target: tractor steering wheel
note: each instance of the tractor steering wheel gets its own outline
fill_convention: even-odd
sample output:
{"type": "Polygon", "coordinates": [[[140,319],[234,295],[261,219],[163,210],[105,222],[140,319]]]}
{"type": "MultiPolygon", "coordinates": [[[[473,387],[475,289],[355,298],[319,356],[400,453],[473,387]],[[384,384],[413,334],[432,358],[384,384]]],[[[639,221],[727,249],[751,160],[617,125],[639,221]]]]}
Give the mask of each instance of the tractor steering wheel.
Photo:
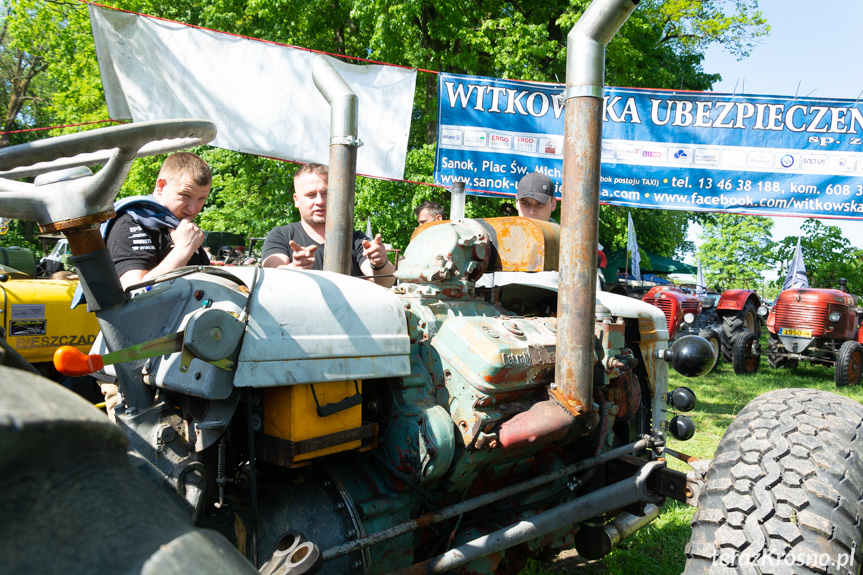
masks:
{"type": "Polygon", "coordinates": [[[78,219],[109,211],[116,196],[135,158],[161,154],[207,143],[216,137],[216,126],[212,122],[201,120],[163,120],[109,127],[67,135],[10,147],[0,150],[0,217],[34,220],[42,224],[78,219]],[[104,164],[96,175],[65,181],[53,182],[38,186],[12,180],[30,177],[67,168],[104,164]]]}

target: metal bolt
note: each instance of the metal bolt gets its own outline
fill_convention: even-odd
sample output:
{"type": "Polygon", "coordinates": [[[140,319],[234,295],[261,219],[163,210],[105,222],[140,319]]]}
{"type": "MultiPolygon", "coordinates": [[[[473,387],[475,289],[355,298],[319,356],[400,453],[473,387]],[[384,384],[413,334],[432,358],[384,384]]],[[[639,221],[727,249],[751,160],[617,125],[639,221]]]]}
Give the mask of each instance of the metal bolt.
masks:
{"type": "Polygon", "coordinates": [[[345,538],[349,540],[354,538],[356,535],[356,531],[353,529],[349,529],[345,534],[345,538]]]}
{"type": "Polygon", "coordinates": [[[218,327],[213,327],[210,331],[210,336],[212,340],[217,341],[221,339],[222,334],[222,330],[218,327]]]}
{"type": "Polygon", "coordinates": [[[355,560],[351,563],[351,567],[354,569],[360,569],[362,566],[362,562],[359,560],[355,560]]]}
{"type": "Polygon", "coordinates": [[[166,444],[172,441],[176,438],[176,431],[173,427],[166,425],[162,425],[159,429],[157,433],[157,440],[161,443],[166,444]]]}

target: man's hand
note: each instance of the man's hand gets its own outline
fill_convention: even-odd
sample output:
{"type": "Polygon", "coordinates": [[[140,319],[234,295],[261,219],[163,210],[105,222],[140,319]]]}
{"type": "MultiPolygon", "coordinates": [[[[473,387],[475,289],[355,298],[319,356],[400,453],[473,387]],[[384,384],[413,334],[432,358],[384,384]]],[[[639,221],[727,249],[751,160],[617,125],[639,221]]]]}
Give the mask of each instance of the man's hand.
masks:
{"type": "Polygon", "coordinates": [[[183,219],[178,226],[178,227],[170,232],[171,237],[174,244],[174,249],[184,253],[188,254],[187,261],[189,257],[198,250],[203,243],[204,239],[204,232],[194,223],[188,219],[183,219]]]}
{"type": "Polygon", "coordinates": [[[289,240],[289,245],[292,251],[292,262],[286,266],[279,266],[295,269],[306,269],[311,270],[315,260],[315,253],[317,249],[317,245],[303,247],[293,240],[289,240]]]}
{"type": "Polygon", "coordinates": [[[381,268],[388,263],[387,253],[380,234],[377,234],[373,241],[365,240],[363,242],[363,254],[369,261],[373,268],[381,268]]]}

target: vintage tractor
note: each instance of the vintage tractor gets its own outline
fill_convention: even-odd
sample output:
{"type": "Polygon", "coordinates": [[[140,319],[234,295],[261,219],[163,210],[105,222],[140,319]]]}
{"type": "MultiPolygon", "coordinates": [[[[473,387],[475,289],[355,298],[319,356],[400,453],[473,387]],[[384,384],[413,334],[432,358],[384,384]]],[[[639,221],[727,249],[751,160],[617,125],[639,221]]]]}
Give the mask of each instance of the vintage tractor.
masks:
{"type": "MultiPolygon", "coordinates": [[[[527,558],[574,545],[584,557],[599,557],[655,518],[665,497],[693,504],[703,494],[688,550],[688,573],[703,572],[718,560],[735,566],[767,550],[781,555],[814,548],[838,563],[845,552],[859,565],[862,536],[852,518],[863,515],[863,504],[845,493],[863,490],[860,439],[841,426],[862,408],[846,398],[804,390],[805,397],[781,389],[746,408],[709,469],[697,464],[688,474],[668,469],[665,457],[694,460],[665,446],[666,433],[683,440],[694,432],[691,420],[672,412],[692,409],[696,398],[688,388],[667,389],[669,364],[687,377],[701,375],[713,366],[713,352],[703,338],[681,338],[669,347],[666,318],[654,305],[595,290],[602,98],[577,89],[566,104],[568,142],[585,148],[565,152],[565,169],[576,157],[596,159],[566,171],[563,225],[520,219],[454,221],[422,229],[407,248],[392,290],[347,275],[357,124],[333,121],[324,272],[238,267],[187,267],[123,291],[96,225],[112,215],[112,201],[134,157],[205,143],[215,136],[215,125],[193,120],[135,123],[0,150],[0,216],[36,220],[43,229],[67,234],[90,307],[98,317],[107,350],[97,356],[64,349],[54,360],[67,373],[113,372],[120,389],[115,426],[81,399],[44,386],[39,378],[0,367],[0,469],[5,470],[0,510],[4,573],[265,573],[270,574],[515,573],[527,558]],[[39,189],[15,180],[83,161],[105,165],[96,174],[39,189]],[[820,531],[836,466],[820,464],[847,453],[840,503],[849,513],[835,519],[836,530],[820,531]],[[789,433],[796,420],[807,421],[806,434],[789,433]]],[[[579,43],[582,59],[606,44],[634,6],[632,0],[601,0],[588,8],[574,31],[595,41],[579,43]]],[[[316,83],[331,103],[344,88],[316,63],[316,83]]],[[[578,78],[601,86],[601,64],[578,78]]]]}
{"type": "MultiPolygon", "coordinates": [[[[664,316],[653,306],[604,292],[591,297],[589,379],[576,387],[555,376],[565,315],[559,311],[555,265],[560,253],[560,226],[521,218],[443,223],[421,231],[407,249],[393,291],[335,272],[301,272],[253,267],[185,268],[147,284],[151,289],[131,299],[119,287],[105,249],[74,256],[90,307],[95,308],[108,350],[103,356],[87,356],[68,349],[55,360],[66,373],[86,374],[108,363],[123,393],[114,415],[137,456],[147,461],[186,504],[196,525],[218,530],[257,566],[285,561],[299,545],[308,554],[303,567],[328,573],[387,573],[429,562],[468,574],[516,569],[529,555],[576,545],[585,555],[600,556],[611,550],[611,519],[618,538],[654,519],[665,496],[693,503],[699,482],[666,468],[652,450],[662,451],[666,431],[684,440],[693,426],[683,415],[667,421],[669,400],[681,411],[692,407],[695,396],[684,388],[667,393],[667,361],[687,375],[701,375],[713,365],[712,351],[702,339],[681,340],[668,350],[664,316]],[[484,274],[494,277],[489,287],[477,287],[484,274]],[[498,542],[477,544],[509,530],[498,542]],[[304,294],[300,301],[284,297],[285,293],[304,294]]],[[[213,132],[206,123],[176,121],[105,129],[45,142],[53,153],[95,142],[139,141],[173,128],[183,135],[213,132]]],[[[65,197],[67,205],[98,205],[97,200],[69,201],[76,187],[58,180],[50,198],[65,197]]],[[[113,157],[91,180],[89,195],[118,188],[98,175],[113,172],[113,157]]]]}
{"type": "Polygon", "coordinates": [[[36,268],[34,256],[29,249],[17,248],[0,248],[0,259],[4,262],[0,271],[0,295],[4,304],[0,307],[0,336],[6,342],[7,355],[14,357],[17,365],[26,365],[40,374],[59,383],[94,402],[101,401],[102,396],[93,377],[69,377],[57,372],[52,362],[54,352],[62,346],[72,345],[82,352],[89,351],[99,330],[95,315],[87,312],[86,308],[71,309],[70,306],[78,281],[66,279],[34,279],[36,268]]]}
{"type": "MultiPolygon", "coordinates": [[[[732,362],[734,345],[740,335],[746,333],[754,334],[756,339],[761,335],[761,322],[757,315],[757,310],[762,303],[755,290],[743,289],[726,290],[719,297],[709,294],[699,296],[690,290],[676,286],[653,286],[643,298],[644,301],[660,308],[666,316],[670,338],[686,335],[697,335],[707,340],[713,348],[717,359],[732,362]]],[[[735,366],[735,371],[741,374],[740,367],[735,366]]]]}
{"type": "MultiPolygon", "coordinates": [[[[863,372],[863,333],[857,308],[858,296],[834,289],[792,288],[781,292],[770,310],[765,306],[759,307],[758,312],[764,318],[769,332],[768,362],[771,368],[796,367],[800,360],[806,360],[814,364],[834,365],[836,386],[857,385],[863,372]]],[[[735,348],[735,364],[739,363],[748,372],[757,371],[761,352],[760,346],[754,337],[748,337],[735,348]]]]}
{"type": "MultiPolygon", "coordinates": [[[[695,334],[704,336],[701,332],[711,326],[709,322],[705,323],[702,313],[702,302],[699,297],[675,285],[658,285],[653,287],[643,296],[642,301],[659,308],[665,316],[670,339],[695,334]]],[[[716,343],[711,346],[718,345],[718,338],[716,343]]]]}

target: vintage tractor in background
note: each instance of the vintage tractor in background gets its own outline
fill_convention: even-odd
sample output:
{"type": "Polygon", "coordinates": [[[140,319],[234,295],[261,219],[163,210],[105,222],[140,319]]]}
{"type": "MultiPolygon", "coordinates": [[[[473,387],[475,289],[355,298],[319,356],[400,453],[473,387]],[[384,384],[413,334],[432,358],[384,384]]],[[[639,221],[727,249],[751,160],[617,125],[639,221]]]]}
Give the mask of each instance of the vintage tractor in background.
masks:
{"type": "MultiPolygon", "coordinates": [[[[761,321],[756,313],[762,302],[756,292],[748,289],[733,289],[724,291],[721,296],[712,294],[697,295],[691,290],[675,286],[663,286],[652,287],[643,298],[644,301],[660,308],[666,317],[670,339],[686,335],[697,335],[707,340],[713,348],[717,359],[733,363],[733,353],[735,342],[744,333],[754,334],[756,341],[761,333],[761,321]]],[[[746,373],[739,365],[735,364],[735,373],[746,373]]]]}
{"type": "Polygon", "coordinates": [[[695,334],[705,328],[698,323],[702,308],[702,304],[698,297],[674,285],[658,285],[653,287],[643,296],[642,301],[655,306],[661,310],[666,319],[669,337],[672,341],[679,336],[695,334]]]}
{"type": "MultiPolygon", "coordinates": [[[[767,357],[771,368],[796,367],[801,359],[815,364],[834,365],[836,386],[858,385],[863,371],[863,333],[860,326],[860,316],[857,309],[858,296],[836,289],[793,288],[785,290],[780,293],[771,309],[761,305],[758,310],[759,315],[764,318],[769,334],[767,357]]],[[[755,337],[747,337],[735,346],[735,365],[740,364],[746,372],[757,372],[762,351],[755,337]]]]}
{"type": "Polygon", "coordinates": [[[70,306],[78,280],[34,278],[38,268],[31,250],[23,248],[0,248],[0,294],[3,304],[0,309],[0,336],[7,345],[7,353],[17,366],[23,366],[59,383],[95,403],[103,398],[93,377],[69,377],[57,372],[52,362],[55,351],[62,346],[72,346],[83,352],[89,351],[99,330],[95,315],[82,307],[72,310],[70,306]]]}

